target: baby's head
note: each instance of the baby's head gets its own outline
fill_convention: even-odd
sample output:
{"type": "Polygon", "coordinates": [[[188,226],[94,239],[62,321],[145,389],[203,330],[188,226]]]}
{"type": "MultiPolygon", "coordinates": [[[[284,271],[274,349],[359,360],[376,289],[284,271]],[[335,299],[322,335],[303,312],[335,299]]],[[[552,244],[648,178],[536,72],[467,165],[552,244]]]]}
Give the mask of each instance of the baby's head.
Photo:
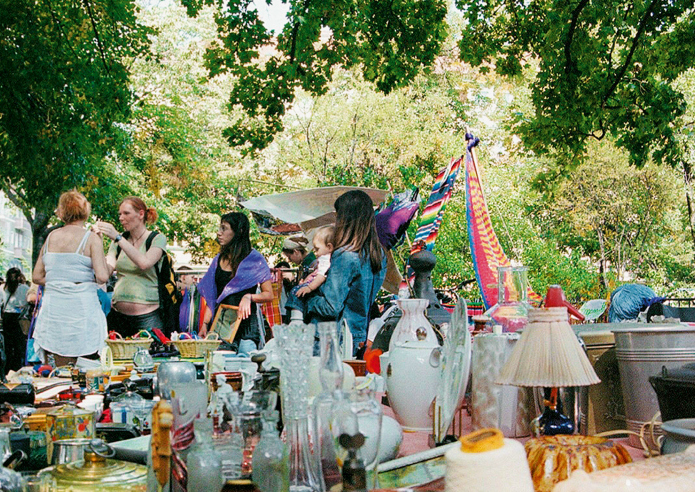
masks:
{"type": "Polygon", "coordinates": [[[313,246],[317,256],[321,256],[332,253],[334,249],[334,244],[333,246],[334,238],[335,228],[332,224],[318,228],[313,237],[313,246]]]}

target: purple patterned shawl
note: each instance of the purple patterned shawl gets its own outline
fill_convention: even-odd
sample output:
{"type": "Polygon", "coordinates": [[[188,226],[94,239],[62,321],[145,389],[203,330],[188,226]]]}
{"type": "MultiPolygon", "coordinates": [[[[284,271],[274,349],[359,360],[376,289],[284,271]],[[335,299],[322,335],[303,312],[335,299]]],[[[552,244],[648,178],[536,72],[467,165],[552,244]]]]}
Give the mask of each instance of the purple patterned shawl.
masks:
{"type": "Polygon", "coordinates": [[[257,250],[252,249],[248,256],[242,260],[238,267],[235,275],[227,284],[221,293],[218,296],[215,280],[215,273],[219,260],[219,253],[213,260],[208,270],[203,278],[199,283],[198,288],[213,313],[215,313],[218,304],[229,295],[239,292],[272,279],[270,270],[264,257],[257,250]]]}

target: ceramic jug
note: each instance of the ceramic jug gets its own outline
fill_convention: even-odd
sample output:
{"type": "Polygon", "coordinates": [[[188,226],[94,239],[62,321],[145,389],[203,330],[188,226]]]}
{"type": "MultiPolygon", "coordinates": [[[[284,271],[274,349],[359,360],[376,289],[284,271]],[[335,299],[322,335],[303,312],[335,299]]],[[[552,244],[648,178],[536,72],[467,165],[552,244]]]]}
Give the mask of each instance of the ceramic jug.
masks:
{"type": "Polygon", "coordinates": [[[417,330],[421,328],[425,330],[425,341],[439,345],[438,341],[430,323],[425,315],[425,311],[430,303],[427,299],[399,299],[397,303],[402,315],[394,330],[389,343],[389,352],[397,345],[409,341],[413,342],[418,341],[417,330]]]}
{"type": "Polygon", "coordinates": [[[441,349],[433,334],[434,340],[428,340],[425,328],[421,327],[417,331],[418,340],[399,343],[390,350],[386,372],[387,390],[389,401],[398,421],[406,431],[427,431],[432,429],[432,417],[430,409],[432,402],[436,396],[441,373],[440,361],[441,349]]]}

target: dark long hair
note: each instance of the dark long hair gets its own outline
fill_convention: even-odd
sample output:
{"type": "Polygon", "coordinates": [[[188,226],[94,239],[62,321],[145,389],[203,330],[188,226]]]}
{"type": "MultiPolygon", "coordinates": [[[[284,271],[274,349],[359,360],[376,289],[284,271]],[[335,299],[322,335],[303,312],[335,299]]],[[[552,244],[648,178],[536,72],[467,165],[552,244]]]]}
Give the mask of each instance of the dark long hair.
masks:
{"type": "Polygon", "coordinates": [[[234,234],[232,241],[220,248],[220,259],[224,259],[230,263],[234,275],[239,264],[251,252],[250,231],[250,226],[248,218],[243,213],[237,212],[233,212],[221,215],[221,222],[226,222],[231,228],[234,234]]]}
{"type": "Polygon", "coordinates": [[[15,267],[8,269],[6,276],[6,281],[5,288],[11,296],[20,284],[25,282],[25,278],[20,269],[15,267]]]}
{"type": "Polygon", "coordinates": [[[380,270],[384,252],[377,235],[375,224],[375,220],[372,200],[366,193],[360,190],[352,190],[342,195],[335,201],[334,206],[336,213],[336,222],[334,239],[336,249],[343,247],[350,251],[359,252],[360,256],[369,260],[372,272],[376,273],[380,270]]]}

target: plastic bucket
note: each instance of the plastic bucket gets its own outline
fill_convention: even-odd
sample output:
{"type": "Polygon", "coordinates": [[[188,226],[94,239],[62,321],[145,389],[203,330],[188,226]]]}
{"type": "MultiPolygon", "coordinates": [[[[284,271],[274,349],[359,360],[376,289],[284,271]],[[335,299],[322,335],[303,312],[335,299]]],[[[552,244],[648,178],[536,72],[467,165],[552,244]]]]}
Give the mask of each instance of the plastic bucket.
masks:
{"type": "MultiPolygon", "coordinates": [[[[678,324],[656,324],[628,323],[618,325],[610,330],[615,334],[616,354],[620,375],[628,430],[639,433],[642,426],[651,420],[659,410],[657,395],[649,382],[649,377],[661,374],[662,368],[675,369],[686,363],[695,361],[695,327],[678,324]]],[[[628,443],[634,447],[641,447],[637,436],[631,435],[628,443]]],[[[659,435],[661,430],[657,429],[659,435]]]]}

